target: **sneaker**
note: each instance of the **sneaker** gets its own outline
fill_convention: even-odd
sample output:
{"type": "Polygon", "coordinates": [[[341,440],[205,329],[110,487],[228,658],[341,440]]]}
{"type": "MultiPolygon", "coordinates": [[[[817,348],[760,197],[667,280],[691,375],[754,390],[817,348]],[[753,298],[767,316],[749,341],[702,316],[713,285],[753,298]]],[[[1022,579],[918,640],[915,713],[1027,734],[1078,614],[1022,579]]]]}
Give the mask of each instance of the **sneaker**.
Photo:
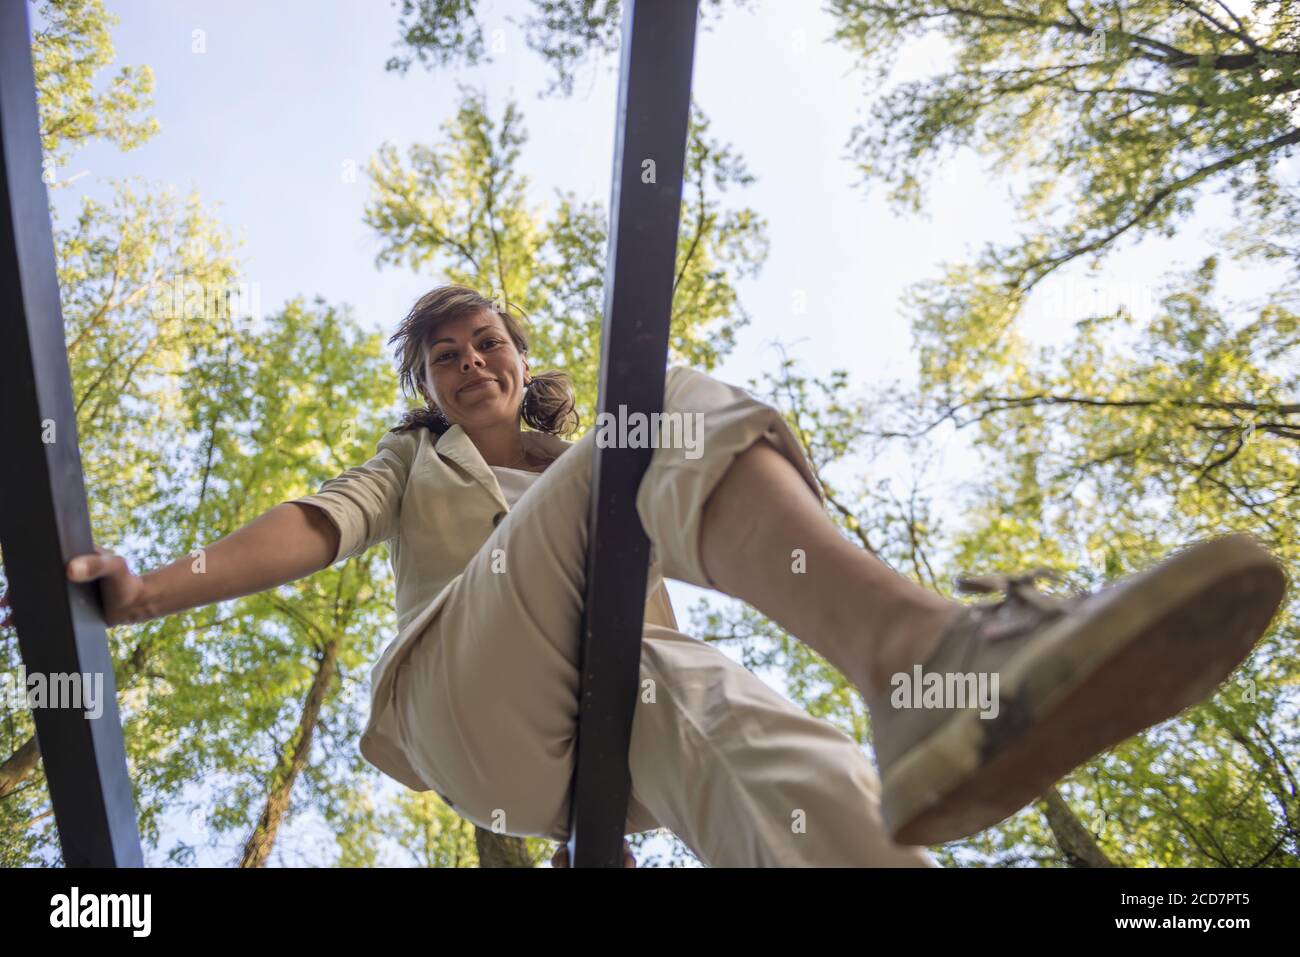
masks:
{"type": "Polygon", "coordinates": [[[1286,592],[1286,574],[1274,556],[1246,534],[1233,534],[1180,550],[1154,567],[1094,592],[1057,597],[1037,591],[1035,580],[1062,576],[1045,568],[1014,576],[986,575],[959,579],[962,592],[1004,592],[1003,600],[969,605],[947,625],[935,650],[905,681],[897,674],[890,687],[866,698],[882,786],[882,815],[891,838],[899,844],[932,845],[970,836],[1011,816],[1081,764],[1105,750],[1209,697],[1247,656],[1268,627],[1286,592]],[[957,675],[985,675],[991,707],[952,706],[953,698],[928,708],[907,684],[936,673],[955,692],[957,675]]]}

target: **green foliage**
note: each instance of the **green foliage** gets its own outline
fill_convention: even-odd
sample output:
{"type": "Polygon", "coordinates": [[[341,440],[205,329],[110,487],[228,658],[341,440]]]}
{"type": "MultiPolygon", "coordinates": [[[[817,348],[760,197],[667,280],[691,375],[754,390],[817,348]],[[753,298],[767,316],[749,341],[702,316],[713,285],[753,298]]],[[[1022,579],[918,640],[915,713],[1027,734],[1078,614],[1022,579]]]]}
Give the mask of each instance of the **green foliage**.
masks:
{"type": "MultiPolygon", "coordinates": [[[[594,50],[603,55],[618,51],[622,32],[622,12],[619,0],[531,0],[532,8],[523,23],[526,45],[551,65],[556,74],[542,95],[572,95],[576,69],[594,50]]],[[[506,53],[506,39],[498,27],[486,42],[476,0],[401,0],[399,23],[401,52],[387,60],[386,69],[405,73],[416,60],[432,70],[462,63],[469,66],[493,63],[492,53],[506,53]]],[[[708,29],[708,15],[719,13],[726,0],[705,0],[701,5],[702,28],[708,29]]],[[[734,5],[743,9],[755,0],[731,0],[734,5]]]]}
{"type": "Polygon", "coordinates": [[[96,77],[115,57],[108,27],[120,21],[105,12],[101,0],[42,0],[34,13],[32,54],[41,119],[42,144],[47,166],[47,184],[53,186],[62,184],[54,170],[79,146],[94,139],[104,139],[125,150],[138,146],[158,131],[157,119],[138,114],[152,107],[153,73],[149,67],[121,67],[103,92],[96,92],[96,77]]]}
{"type": "Polygon", "coordinates": [[[1059,0],[1029,4],[988,0],[959,4],[936,0],[834,0],[829,10],[841,22],[835,36],[855,53],[872,89],[884,83],[903,44],[933,31],[953,45],[955,69],[939,76],[900,83],[875,104],[870,118],[854,130],[853,146],[865,177],[889,182],[891,199],[919,212],[925,175],[960,146],[969,146],[992,158],[1001,170],[1025,175],[1024,213],[1063,213],[1063,220],[1027,242],[990,257],[1018,287],[1028,288],[1058,265],[1146,231],[1168,232],[1191,210],[1194,191],[1202,182],[1226,181],[1238,202],[1278,201],[1272,170],[1286,147],[1300,140],[1286,105],[1300,83],[1296,5],[1292,3],[1258,4],[1246,15],[1167,0],[1072,4],[1059,0]]]}

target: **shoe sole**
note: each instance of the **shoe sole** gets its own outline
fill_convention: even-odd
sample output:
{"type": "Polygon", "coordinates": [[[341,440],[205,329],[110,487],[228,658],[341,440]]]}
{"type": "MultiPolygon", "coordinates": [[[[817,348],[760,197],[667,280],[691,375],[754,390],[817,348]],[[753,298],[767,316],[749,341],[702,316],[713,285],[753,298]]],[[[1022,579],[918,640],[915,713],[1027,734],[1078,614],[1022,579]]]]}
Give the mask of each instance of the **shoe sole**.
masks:
{"type": "Polygon", "coordinates": [[[899,844],[933,845],[972,835],[1011,816],[1081,764],[1109,748],[1209,697],[1248,655],[1267,628],[1285,595],[1286,577],[1275,557],[1248,536],[1237,534],[1194,545],[1117,586],[1100,590],[1072,616],[1050,625],[1042,637],[1000,671],[998,718],[981,720],[977,711],[962,711],[911,750],[882,777],[882,815],[892,839],[899,844]]]}

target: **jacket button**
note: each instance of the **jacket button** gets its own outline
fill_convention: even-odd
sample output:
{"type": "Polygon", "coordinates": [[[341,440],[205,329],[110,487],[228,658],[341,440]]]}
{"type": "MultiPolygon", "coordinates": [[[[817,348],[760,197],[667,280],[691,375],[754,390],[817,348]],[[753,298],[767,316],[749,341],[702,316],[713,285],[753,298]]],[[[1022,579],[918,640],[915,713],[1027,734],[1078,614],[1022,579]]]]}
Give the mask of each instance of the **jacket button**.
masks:
{"type": "Polygon", "coordinates": [[[498,526],[507,513],[503,511],[495,514],[493,518],[493,523],[494,527],[498,526]]]}

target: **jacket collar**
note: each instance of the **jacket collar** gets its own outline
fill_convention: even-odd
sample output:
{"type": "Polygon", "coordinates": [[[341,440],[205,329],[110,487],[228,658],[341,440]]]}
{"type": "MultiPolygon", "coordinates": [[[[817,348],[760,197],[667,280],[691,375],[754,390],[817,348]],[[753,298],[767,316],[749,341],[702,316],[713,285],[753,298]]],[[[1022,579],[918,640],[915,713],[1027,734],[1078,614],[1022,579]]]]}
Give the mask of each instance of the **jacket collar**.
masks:
{"type": "MultiPolygon", "coordinates": [[[[494,474],[460,424],[453,424],[438,438],[434,446],[436,452],[459,465],[485,488],[504,511],[509,508],[494,474]]],[[[548,433],[533,431],[523,431],[520,437],[527,451],[554,459],[571,447],[572,443],[548,433]]]]}

